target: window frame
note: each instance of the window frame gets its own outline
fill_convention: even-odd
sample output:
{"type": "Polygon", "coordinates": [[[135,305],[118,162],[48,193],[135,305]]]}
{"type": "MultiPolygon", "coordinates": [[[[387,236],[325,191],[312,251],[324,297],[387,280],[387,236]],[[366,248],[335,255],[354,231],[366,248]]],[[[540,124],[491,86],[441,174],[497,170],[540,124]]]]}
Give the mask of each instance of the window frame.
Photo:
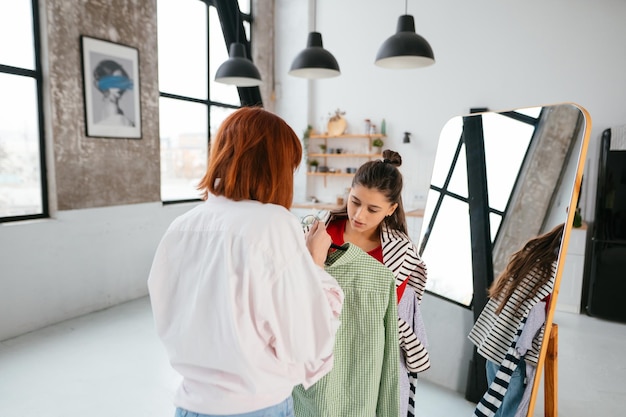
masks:
{"type": "Polygon", "coordinates": [[[40,188],[41,198],[41,212],[34,214],[10,216],[0,216],[0,223],[47,218],[50,218],[50,213],[48,197],[49,194],[47,177],[45,117],[43,109],[43,102],[44,98],[43,89],[43,75],[41,57],[41,28],[39,18],[39,0],[31,0],[31,13],[33,32],[34,69],[30,69],[8,65],[0,64],[0,73],[28,77],[34,79],[36,87],[37,112],[39,139],[40,188]]]}
{"type": "MultiPolygon", "coordinates": [[[[448,189],[453,173],[461,153],[467,145],[465,144],[463,134],[461,134],[447,173],[444,181],[441,186],[430,184],[429,189],[435,191],[438,195],[437,201],[434,208],[428,224],[423,226],[426,230],[420,241],[418,253],[422,256],[428,244],[429,237],[435,223],[444,198],[451,198],[468,205],[470,204],[469,198],[450,191],[448,189]]],[[[512,111],[498,112],[499,115],[533,126],[533,130],[530,136],[529,143],[523,161],[527,158],[528,150],[535,139],[537,132],[537,128],[541,119],[543,108],[537,117],[530,116],[516,111],[512,111]]],[[[471,300],[468,305],[427,289],[425,291],[436,297],[459,306],[470,310],[474,309],[474,305],[478,302],[476,295],[480,291],[484,292],[486,288],[477,288],[475,280],[473,282],[473,295],[471,300]]],[[[490,206],[486,207],[487,216],[495,215],[500,217],[500,226],[509,212],[511,200],[511,193],[503,211],[494,208],[490,206]]],[[[487,255],[493,257],[493,248],[499,237],[501,228],[497,228],[499,229],[490,241],[490,251],[487,255]]],[[[514,182],[512,190],[517,188],[520,178],[519,172],[514,182]]],[[[481,108],[482,109],[472,109],[471,113],[478,113],[489,110],[481,108]]],[[[474,236],[470,233],[470,237],[472,246],[479,245],[474,240],[474,236]]],[[[484,136],[484,128],[481,123],[482,132],[475,132],[484,136]]],[[[487,226],[491,225],[493,221],[490,217],[487,226]]],[[[469,169],[480,169],[480,167],[466,168],[469,169]]],[[[492,283],[487,282],[487,287],[492,283]]],[[[484,147],[481,152],[485,152],[484,147]]]]}
{"type": "MultiPolygon", "coordinates": [[[[227,50],[231,43],[238,42],[243,43],[248,57],[251,57],[251,40],[248,40],[244,26],[244,22],[248,22],[251,34],[253,24],[252,11],[248,14],[240,11],[238,0],[198,0],[206,5],[207,39],[209,35],[209,21],[210,7],[216,7],[227,50]]],[[[165,92],[159,88],[159,97],[206,105],[207,115],[207,146],[210,150],[211,142],[211,110],[213,106],[228,109],[236,109],[247,106],[263,106],[260,90],[259,86],[251,87],[237,87],[240,100],[240,105],[225,103],[211,99],[211,82],[207,79],[206,99],[204,99],[165,92]]],[[[202,201],[200,198],[188,198],[190,199],[162,200],[163,205],[202,201]]],[[[207,44],[207,69],[211,68],[210,40],[207,44]]],[[[250,4],[250,10],[252,10],[252,0],[248,0],[250,4]]],[[[210,76],[208,70],[206,78],[210,76]]]]}

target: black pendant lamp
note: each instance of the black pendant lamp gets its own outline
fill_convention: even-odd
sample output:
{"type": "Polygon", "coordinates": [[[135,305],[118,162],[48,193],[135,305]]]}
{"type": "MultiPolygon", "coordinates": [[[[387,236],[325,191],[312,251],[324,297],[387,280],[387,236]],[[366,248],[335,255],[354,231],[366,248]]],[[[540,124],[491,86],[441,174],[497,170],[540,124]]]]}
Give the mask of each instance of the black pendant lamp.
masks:
{"type": "Polygon", "coordinates": [[[399,17],[397,25],[396,33],[390,37],[381,45],[376,56],[375,64],[380,67],[392,69],[403,69],[423,67],[431,65],[435,62],[433,51],[429,43],[421,36],[415,33],[415,25],[413,16],[407,14],[407,0],[405,0],[405,14],[399,17]]]}
{"type": "MultiPolygon", "coordinates": [[[[307,47],[296,56],[288,73],[293,76],[311,79],[328,78],[335,77],[340,75],[340,71],[338,63],[334,56],[330,52],[323,48],[322,34],[315,31],[308,33],[307,47]]],[[[315,30],[316,1],[314,2],[314,28],[315,30]]]]}
{"type": "Polygon", "coordinates": [[[237,41],[230,44],[229,53],[229,58],[216,70],[215,81],[220,83],[242,87],[249,87],[258,86],[262,84],[260,72],[251,60],[247,58],[245,47],[239,40],[240,27],[239,10],[237,10],[237,25],[236,29],[237,37],[237,41]]]}
{"type": "Polygon", "coordinates": [[[251,60],[246,57],[245,46],[241,43],[238,42],[230,44],[229,59],[222,63],[216,72],[215,81],[220,83],[245,87],[260,86],[262,82],[259,71],[251,60]]]}

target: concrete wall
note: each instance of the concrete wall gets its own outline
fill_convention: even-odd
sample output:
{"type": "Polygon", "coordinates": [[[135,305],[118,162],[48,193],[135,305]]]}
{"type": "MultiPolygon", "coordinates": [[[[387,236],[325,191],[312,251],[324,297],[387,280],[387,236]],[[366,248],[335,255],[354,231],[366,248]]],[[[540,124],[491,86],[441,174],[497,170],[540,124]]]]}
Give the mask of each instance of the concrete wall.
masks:
{"type": "Polygon", "coordinates": [[[52,189],[59,210],[66,210],[160,201],[159,127],[158,120],[156,0],[44,0],[41,16],[45,18],[43,40],[45,46],[49,102],[49,136],[53,171],[49,174],[55,185],[52,189]],[[140,88],[142,139],[118,139],[86,137],[81,64],[80,35],[97,38],[138,48],[139,54],[139,82],[135,81],[136,88],[140,88]]]}

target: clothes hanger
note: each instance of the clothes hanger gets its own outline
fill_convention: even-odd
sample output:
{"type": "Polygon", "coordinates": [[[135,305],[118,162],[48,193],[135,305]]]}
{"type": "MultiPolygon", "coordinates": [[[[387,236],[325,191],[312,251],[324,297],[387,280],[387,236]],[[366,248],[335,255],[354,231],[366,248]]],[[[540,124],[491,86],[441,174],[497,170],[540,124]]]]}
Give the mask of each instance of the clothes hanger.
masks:
{"type": "Polygon", "coordinates": [[[348,249],[344,247],[331,242],[330,248],[338,250],[341,250],[344,251],[348,249]]]}
{"type": "MultiPolygon", "coordinates": [[[[321,211],[316,215],[310,214],[305,216],[301,218],[301,225],[306,228],[312,225],[316,221],[323,221],[325,222],[328,217],[328,212],[324,213],[321,211]],[[322,214],[322,216],[319,215],[322,214]]],[[[346,248],[331,242],[330,248],[345,251],[346,248]]]]}

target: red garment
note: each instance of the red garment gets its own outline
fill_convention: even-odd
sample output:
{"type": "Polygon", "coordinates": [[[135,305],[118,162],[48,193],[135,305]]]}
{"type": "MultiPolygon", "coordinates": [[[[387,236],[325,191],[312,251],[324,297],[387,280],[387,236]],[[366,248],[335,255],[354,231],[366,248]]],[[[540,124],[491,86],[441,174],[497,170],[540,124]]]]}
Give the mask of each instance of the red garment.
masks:
{"type": "MultiPolygon", "coordinates": [[[[330,222],[327,226],[327,231],[331,238],[332,242],[340,246],[345,243],[344,238],[345,225],[348,219],[344,218],[342,219],[337,219],[330,222]]],[[[384,264],[383,259],[382,245],[378,246],[367,253],[379,261],[384,264]]],[[[396,288],[397,300],[399,302],[407,285],[408,277],[396,288]]]]}
{"type": "Polygon", "coordinates": [[[546,303],[545,306],[545,311],[546,317],[547,317],[549,309],[550,302],[551,296],[551,294],[549,294],[541,301],[544,301],[546,303]]]}
{"type": "Polygon", "coordinates": [[[408,282],[409,278],[408,276],[396,289],[397,297],[397,303],[399,303],[401,299],[408,282]]]}
{"type": "MultiPolygon", "coordinates": [[[[341,246],[345,243],[344,239],[344,235],[345,227],[347,220],[346,218],[332,220],[327,226],[327,231],[329,234],[333,243],[341,246]]],[[[382,245],[380,245],[366,253],[378,260],[379,262],[383,263],[382,249],[382,245]]]]}

